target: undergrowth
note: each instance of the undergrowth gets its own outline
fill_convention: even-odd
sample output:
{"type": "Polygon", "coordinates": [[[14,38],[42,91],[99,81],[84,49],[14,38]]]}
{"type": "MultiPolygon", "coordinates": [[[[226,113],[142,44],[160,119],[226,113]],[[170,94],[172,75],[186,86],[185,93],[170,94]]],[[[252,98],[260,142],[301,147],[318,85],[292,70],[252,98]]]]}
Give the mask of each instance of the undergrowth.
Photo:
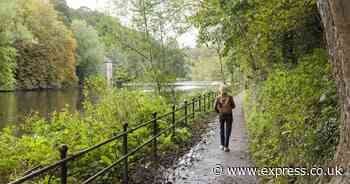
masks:
{"type": "MultiPolygon", "coordinates": [[[[336,91],[336,87],[331,75],[330,65],[327,61],[327,56],[324,50],[316,50],[312,53],[299,59],[298,65],[292,69],[286,69],[281,66],[277,66],[269,76],[267,80],[262,82],[257,88],[246,91],[245,97],[244,101],[250,140],[250,148],[257,167],[325,167],[334,156],[339,139],[339,127],[340,111],[336,91]],[[256,97],[251,92],[256,89],[256,97]]],[[[316,180],[314,177],[300,176],[282,176],[278,177],[272,176],[263,178],[263,183],[277,183],[281,184],[290,183],[309,183],[316,180]]]]}
{"type": "MultiPolygon", "coordinates": [[[[123,124],[127,122],[130,128],[134,127],[146,121],[151,120],[153,111],[161,115],[171,111],[171,105],[164,97],[151,93],[118,89],[109,89],[103,79],[97,77],[88,82],[84,91],[85,100],[83,113],[72,113],[67,110],[60,112],[55,112],[47,119],[37,116],[33,116],[29,118],[20,126],[10,126],[4,129],[0,134],[0,171],[1,181],[6,183],[22,176],[27,171],[38,166],[43,167],[60,159],[59,153],[59,149],[62,144],[68,145],[68,154],[72,154],[92,146],[110,138],[123,130],[123,124]]],[[[96,150],[91,152],[80,159],[69,163],[69,183],[78,182],[90,176],[97,171],[111,164],[122,156],[122,139],[103,146],[96,150]]],[[[160,153],[165,152],[170,149],[175,149],[181,145],[191,141],[191,136],[190,125],[186,126],[179,124],[175,130],[176,136],[172,136],[171,131],[163,135],[158,138],[160,153]]],[[[151,138],[153,129],[151,125],[129,134],[128,141],[129,150],[136,148],[147,140],[151,138]]],[[[105,176],[99,178],[99,182],[106,183],[111,182],[111,178],[120,178],[122,169],[118,166],[113,169],[105,176]]],[[[132,162],[150,154],[152,145],[146,147],[130,157],[128,161],[132,162]]],[[[32,182],[34,183],[42,183],[49,180],[53,183],[59,183],[58,175],[57,171],[32,182]]],[[[158,121],[159,130],[162,130],[170,126],[170,118],[158,121]]],[[[200,93],[195,94],[187,94],[180,97],[181,101],[190,98],[200,93]]],[[[175,113],[178,120],[182,112],[175,113]]],[[[189,125],[193,122],[189,120],[189,125]]]]}

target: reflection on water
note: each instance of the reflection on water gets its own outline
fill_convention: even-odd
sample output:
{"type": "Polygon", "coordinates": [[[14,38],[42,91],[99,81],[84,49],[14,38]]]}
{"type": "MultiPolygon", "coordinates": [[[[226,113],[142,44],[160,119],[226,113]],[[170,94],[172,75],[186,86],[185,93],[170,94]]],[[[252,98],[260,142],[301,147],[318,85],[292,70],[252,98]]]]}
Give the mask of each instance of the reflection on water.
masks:
{"type": "MultiPolygon", "coordinates": [[[[0,130],[6,126],[12,123],[18,123],[22,122],[25,117],[29,116],[35,112],[38,112],[40,116],[45,117],[49,117],[50,114],[55,111],[60,111],[65,107],[72,112],[77,110],[81,112],[82,106],[81,104],[82,100],[82,92],[78,89],[71,89],[69,90],[58,90],[36,91],[7,92],[0,92],[0,130]]],[[[188,81],[188,82],[175,83],[172,85],[177,92],[189,92],[198,90],[202,90],[206,89],[211,88],[217,84],[197,82],[188,81]]],[[[144,86],[139,86],[135,89],[142,89],[146,92],[152,92],[152,88],[144,86]]]]}
{"type": "Polygon", "coordinates": [[[21,122],[23,118],[35,112],[38,112],[40,116],[47,117],[54,111],[60,111],[66,107],[71,111],[80,110],[81,108],[81,94],[80,90],[76,89],[72,89],[68,90],[62,90],[32,91],[11,92],[5,93],[0,93],[0,129],[11,123],[17,122],[21,122]]]}

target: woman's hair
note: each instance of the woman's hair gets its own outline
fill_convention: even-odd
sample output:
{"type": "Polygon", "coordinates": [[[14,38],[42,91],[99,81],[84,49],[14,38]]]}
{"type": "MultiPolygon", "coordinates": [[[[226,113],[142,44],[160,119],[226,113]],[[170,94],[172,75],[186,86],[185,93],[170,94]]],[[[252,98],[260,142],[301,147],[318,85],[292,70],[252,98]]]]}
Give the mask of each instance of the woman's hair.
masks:
{"type": "Polygon", "coordinates": [[[220,96],[227,95],[229,91],[227,86],[225,85],[221,85],[219,88],[219,94],[220,96]]]}

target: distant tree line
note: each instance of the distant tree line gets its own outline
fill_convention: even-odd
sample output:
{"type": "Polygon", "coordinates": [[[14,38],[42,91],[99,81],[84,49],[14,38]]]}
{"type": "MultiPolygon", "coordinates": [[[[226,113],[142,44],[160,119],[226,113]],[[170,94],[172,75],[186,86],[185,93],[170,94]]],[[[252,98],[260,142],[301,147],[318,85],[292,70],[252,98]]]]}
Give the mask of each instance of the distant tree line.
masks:
{"type": "Polygon", "coordinates": [[[77,86],[78,82],[83,82],[87,77],[101,73],[101,68],[105,58],[109,58],[114,62],[116,79],[121,81],[140,80],[152,80],[148,74],[161,71],[159,78],[168,78],[173,80],[186,75],[187,71],[185,67],[185,57],[182,50],[178,47],[176,42],[168,43],[166,47],[158,40],[151,36],[145,40],[144,34],[121,25],[118,19],[84,7],[76,10],[69,8],[65,0],[51,0],[47,2],[39,0],[0,0],[0,90],[63,88],[77,86]],[[151,47],[153,51],[151,56],[159,63],[153,68],[146,67],[144,52],[151,47]]]}

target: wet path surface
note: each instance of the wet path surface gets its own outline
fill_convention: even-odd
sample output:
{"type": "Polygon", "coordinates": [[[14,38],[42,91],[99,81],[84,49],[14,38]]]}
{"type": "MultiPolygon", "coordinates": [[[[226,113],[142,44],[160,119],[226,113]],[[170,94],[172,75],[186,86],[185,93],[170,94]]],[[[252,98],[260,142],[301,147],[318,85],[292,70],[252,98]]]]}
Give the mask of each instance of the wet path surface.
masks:
{"type": "Polygon", "coordinates": [[[252,162],[251,164],[248,148],[248,138],[246,133],[243,110],[242,107],[242,100],[243,96],[242,94],[234,98],[237,106],[233,113],[234,119],[230,143],[231,152],[225,152],[219,149],[219,123],[217,118],[212,120],[210,124],[208,133],[204,135],[202,140],[198,145],[191,149],[189,153],[184,156],[178,163],[172,171],[169,171],[168,180],[174,184],[255,184],[259,182],[255,176],[235,176],[228,174],[227,167],[253,167],[252,162]],[[215,170],[217,174],[214,173],[213,168],[217,168],[215,170]]]}

